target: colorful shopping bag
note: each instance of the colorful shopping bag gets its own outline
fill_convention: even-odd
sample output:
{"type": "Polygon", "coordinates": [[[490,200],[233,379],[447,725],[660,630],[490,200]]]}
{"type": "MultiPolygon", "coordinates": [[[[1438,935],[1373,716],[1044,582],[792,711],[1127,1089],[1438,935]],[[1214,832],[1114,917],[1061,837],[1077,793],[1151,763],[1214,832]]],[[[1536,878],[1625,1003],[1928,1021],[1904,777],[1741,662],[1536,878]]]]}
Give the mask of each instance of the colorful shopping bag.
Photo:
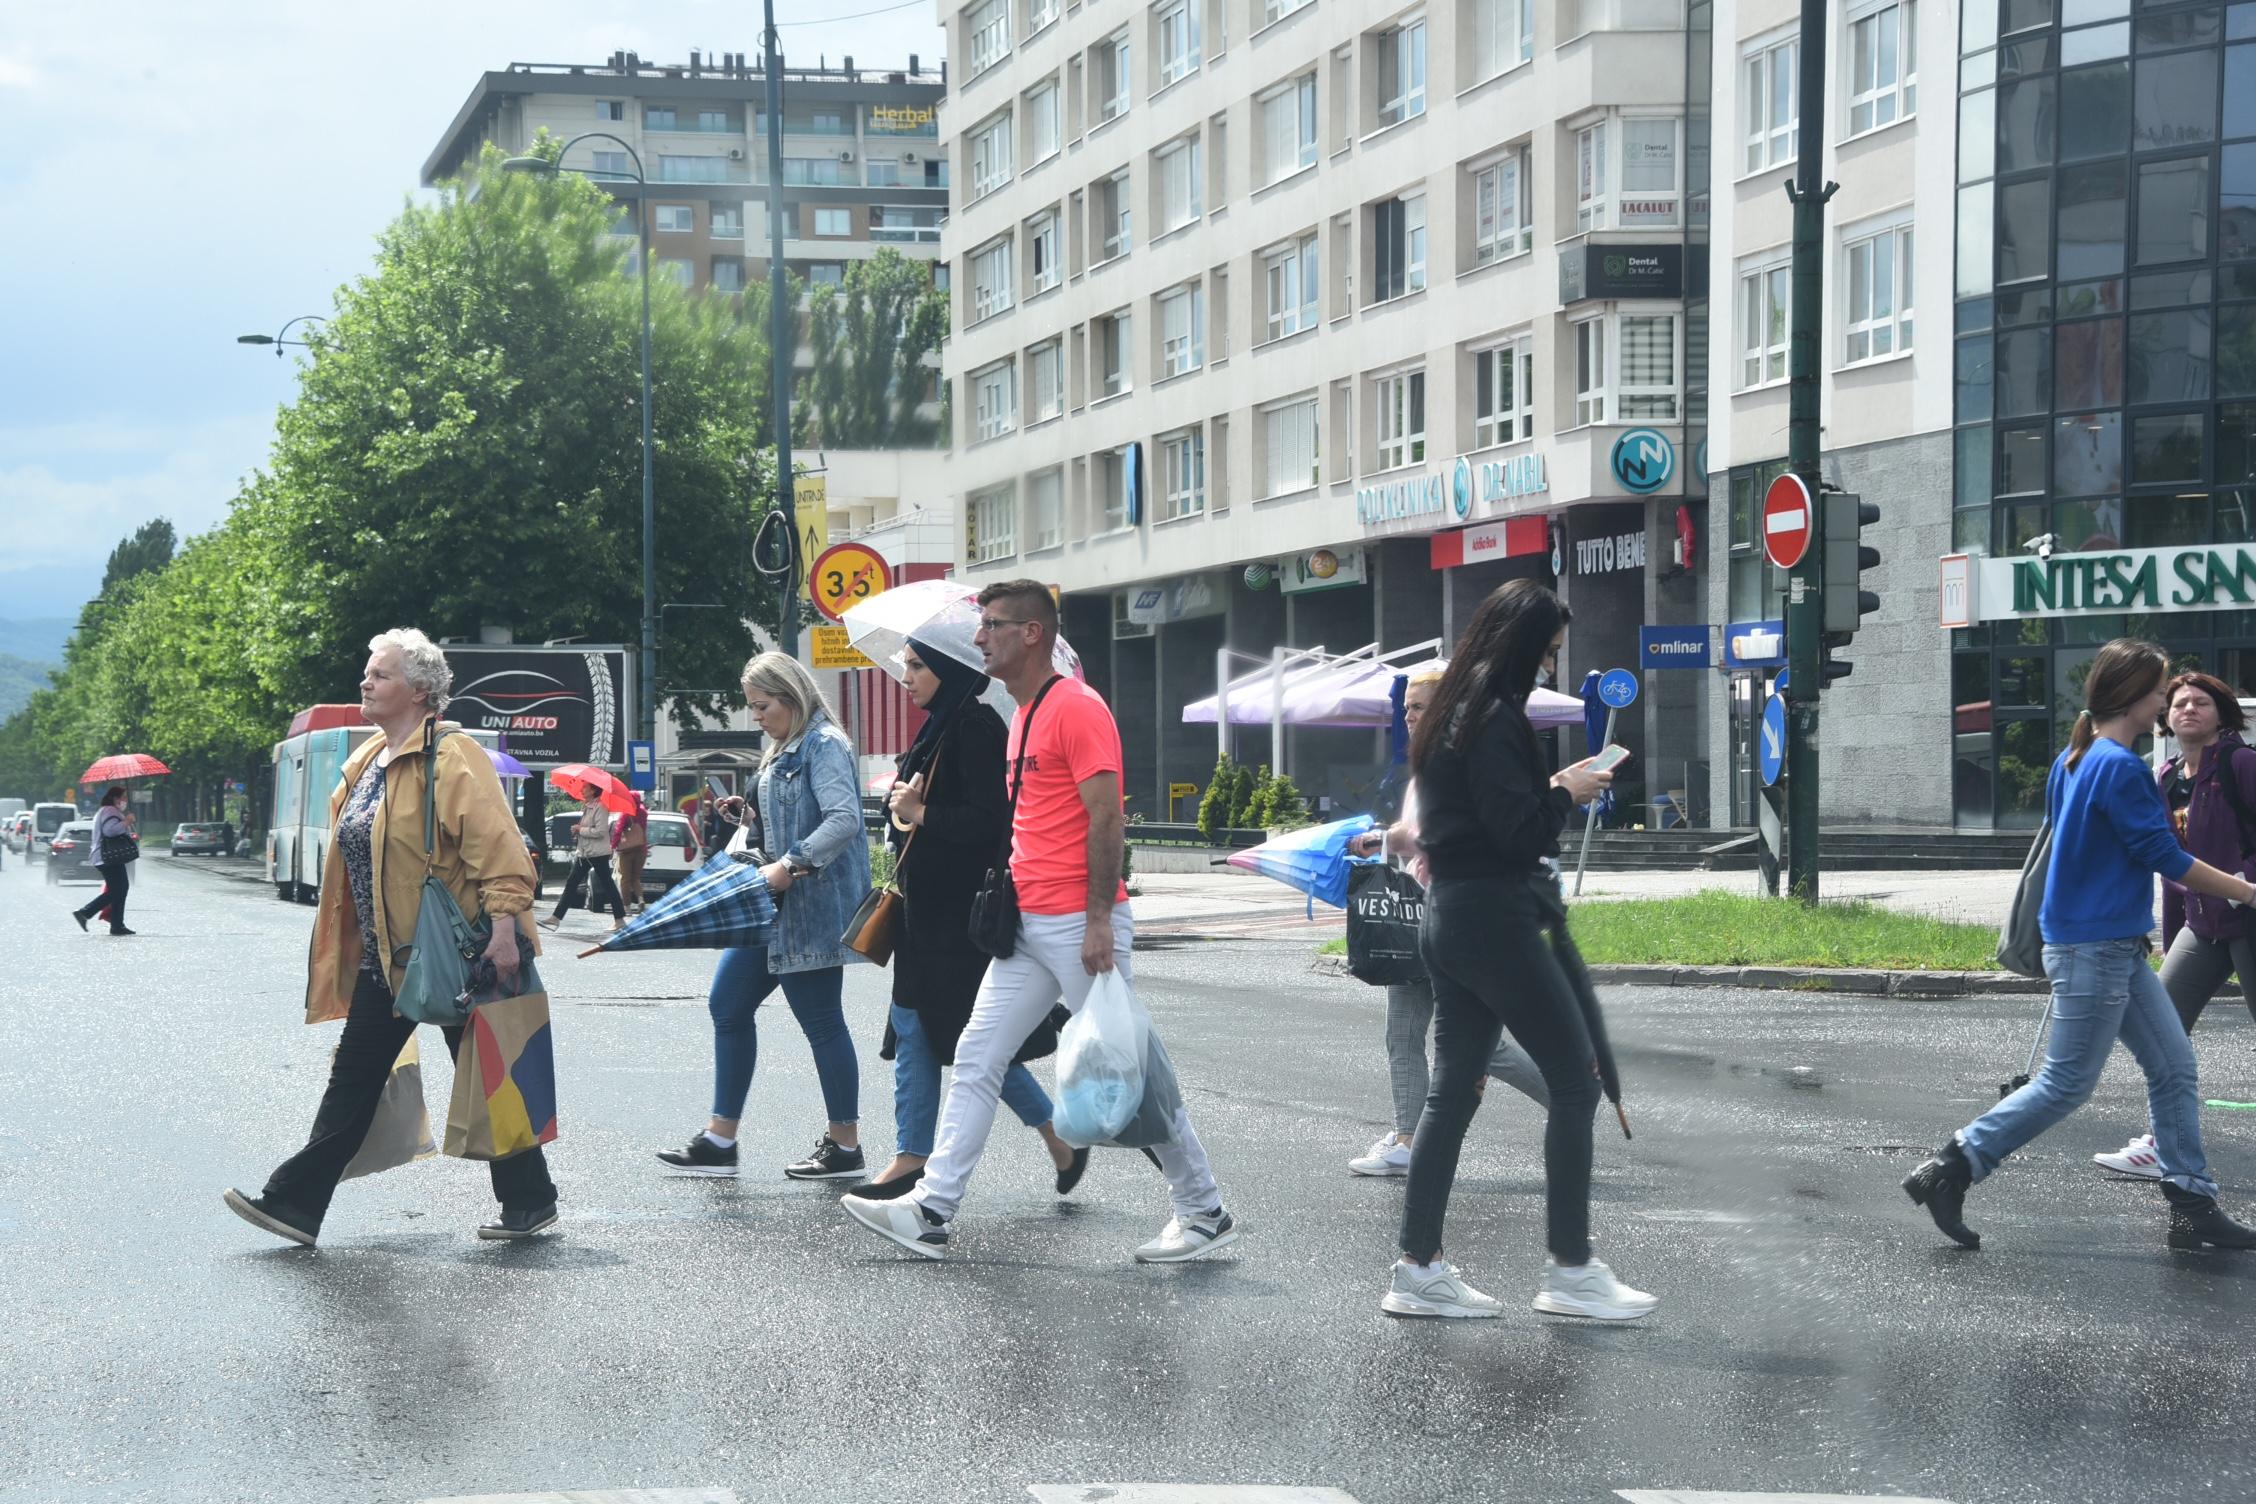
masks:
{"type": "MultiPolygon", "coordinates": [[[[548,999],[544,990],[533,990],[518,996],[476,1005],[467,1021],[458,1055],[444,1148],[447,1155],[476,1160],[500,1160],[555,1140],[557,1133],[554,1063],[548,999]]],[[[528,970],[527,981],[538,981],[528,970]]]]}
{"type": "Polygon", "coordinates": [[[366,1176],[436,1156],[438,1149],[433,1140],[421,1075],[419,1045],[412,1034],[397,1058],[382,1092],[375,1118],[361,1146],[343,1172],[344,1180],[366,1176]]]}

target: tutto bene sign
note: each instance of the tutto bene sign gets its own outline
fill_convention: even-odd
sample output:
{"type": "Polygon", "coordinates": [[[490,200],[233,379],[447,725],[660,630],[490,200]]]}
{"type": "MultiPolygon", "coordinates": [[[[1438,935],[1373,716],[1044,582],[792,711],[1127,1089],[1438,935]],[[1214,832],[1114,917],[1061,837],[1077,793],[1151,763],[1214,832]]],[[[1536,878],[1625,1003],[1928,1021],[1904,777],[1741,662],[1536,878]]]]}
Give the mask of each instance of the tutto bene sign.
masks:
{"type": "Polygon", "coordinates": [[[1969,621],[2117,613],[2215,609],[2256,605],[2256,547],[2229,545],[2057,554],[2048,559],[2026,556],[1972,559],[1965,571],[1968,597],[1959,612],[1969,621]]]}

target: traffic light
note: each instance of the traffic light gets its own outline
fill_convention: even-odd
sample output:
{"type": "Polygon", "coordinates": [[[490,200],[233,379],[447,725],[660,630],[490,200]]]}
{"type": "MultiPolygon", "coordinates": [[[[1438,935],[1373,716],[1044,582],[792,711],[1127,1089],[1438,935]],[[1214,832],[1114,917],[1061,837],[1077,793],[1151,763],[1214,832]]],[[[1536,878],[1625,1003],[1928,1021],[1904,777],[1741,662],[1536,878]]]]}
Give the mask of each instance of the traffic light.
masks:
{"type": "Polygon", "coordinates": [[[1824,600],[1823,653],[1820,669],[1820,689],[1852,673],[1852,664],[1833,658],[1833,651],[1851,643],[1863,615],[1879,610],[1880,600],[1875,592],[1863,588],[1863,572],[1877,567],[1881,560],[1877,550],[1861,543],[1862,530],[1879,519],[1879,508],[1852,494],[1830,491],[1822,495],[1824,600]]]}

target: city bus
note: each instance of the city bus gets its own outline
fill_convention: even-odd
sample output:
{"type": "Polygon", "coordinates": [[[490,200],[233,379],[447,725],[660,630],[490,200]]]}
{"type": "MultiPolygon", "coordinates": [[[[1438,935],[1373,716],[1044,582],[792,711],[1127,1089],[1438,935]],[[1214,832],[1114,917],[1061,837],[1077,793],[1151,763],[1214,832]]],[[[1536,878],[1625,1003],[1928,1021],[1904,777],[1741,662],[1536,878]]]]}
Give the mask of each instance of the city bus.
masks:
{"type": "MultiPolygon", "coordinates": [[[[376,732],[363,718],[358,704],[323,704],[308,707],[294,715],[287,736],[272,748],[273,792],[265,858],[266,875],[282,902],[315,902],[330,840],[330,802],[351,753],[376,732]]],[[[499,745],[496,732],[463,731],[487,748],[499,745]]]]}

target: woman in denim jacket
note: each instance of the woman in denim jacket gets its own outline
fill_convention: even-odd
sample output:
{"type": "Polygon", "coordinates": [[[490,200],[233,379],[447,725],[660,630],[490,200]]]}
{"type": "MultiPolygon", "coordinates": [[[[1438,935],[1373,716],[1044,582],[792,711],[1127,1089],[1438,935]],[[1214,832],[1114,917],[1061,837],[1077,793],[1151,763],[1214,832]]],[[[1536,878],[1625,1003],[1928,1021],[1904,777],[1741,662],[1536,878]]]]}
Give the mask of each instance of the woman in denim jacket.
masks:
{"type": "Polygon", "coordinates": [[[852,747],[811,675],[797,660],[772,651],[755,657],[745,666],[742,691],[768,742],[750,812],[739,798],[723,802],[724,817],[749,825],[749,844],[764,854],[762,871],[775,898],[777,914],[768,945],[730,948],[719,963],[708,997],[715,1030],[715,1092],[710,1124],[682,1150],[661,1152],[658,1159],[675,1171],[721,1176],[737,1174],[737,1130],[757,1061],[756,1010],[778,985],[811,1046],[830,1122],[811,1155],[783,1170],[794,1179],[861,1179],[865,1168],[858,1137],[858,1062],[842,1011],[843,931],[870,886],[869,856],[852,747]]]}

